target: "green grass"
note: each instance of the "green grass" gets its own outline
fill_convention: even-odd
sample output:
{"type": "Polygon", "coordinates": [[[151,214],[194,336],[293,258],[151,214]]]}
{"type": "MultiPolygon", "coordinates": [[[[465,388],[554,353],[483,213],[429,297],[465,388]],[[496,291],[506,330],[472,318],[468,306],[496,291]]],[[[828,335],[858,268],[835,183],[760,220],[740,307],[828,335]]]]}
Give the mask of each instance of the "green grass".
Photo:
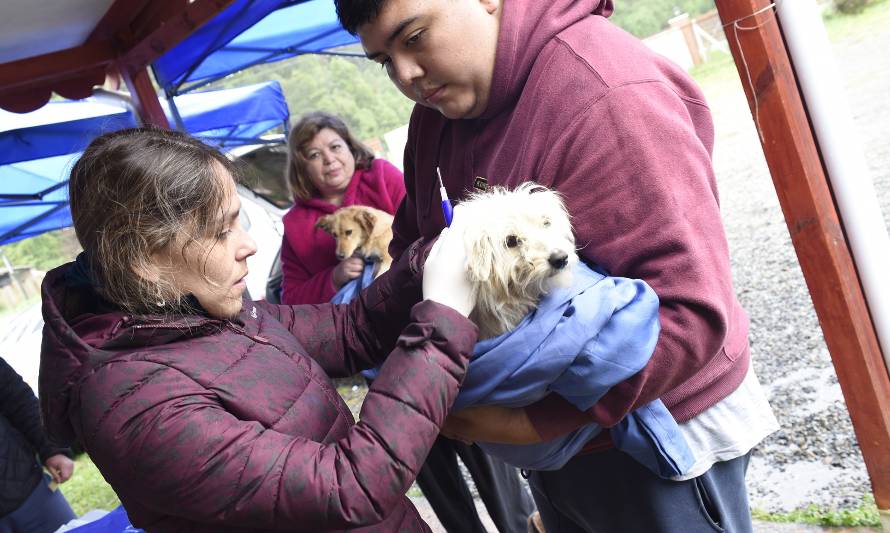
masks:
{"type": "Polygon", "coordinates": [[[786,513],[769,513],[754,509],[751,514],[755,519],[774,522],[791,523],[802,523],[822,526],[837,527],[880,527],[880,517],[872,494],[866,494],[860,506],[854,509],[832,510],[824,509],[812,504],[803,509],[799,509],[786,513]]]}
{"type": "Polygon", "coordinates": [[[732,55],[728,53],[720,52],[714,52],[706,62],[695,66],[690,69],[689,73],[699,84],[703,85],[712,81],[720,79],[730,79],[738,76],[732,55]]]}
{"type": "Polygon", "coordinates": [[[94,509],[103,509],[109,511],[117,507],[120,503],[118,497],[99,472],[97,468],[85,453],[75,459],[75,469],[72,478],[67,482],[61,485],[60,489],[65,496],[77,516],[81,516],[88,511],[94,509]]]}
{"type": "Polygon", "coordinates": [[[27,299],[19,302],[13,306],[7,307],[0,305],[0,318],[12,317],[17,314],[37,303],[41,301],[40,294],[32,291],[27,299]]]}
{"type": "Polygon", "coordinates": [[[881,32],[890,25],[890,0],[874,0],[859,14],[849,15],[828,11],[824,18],[830,41],[837,43],[849,39],[855,39],[862,40],[881,32]]]}

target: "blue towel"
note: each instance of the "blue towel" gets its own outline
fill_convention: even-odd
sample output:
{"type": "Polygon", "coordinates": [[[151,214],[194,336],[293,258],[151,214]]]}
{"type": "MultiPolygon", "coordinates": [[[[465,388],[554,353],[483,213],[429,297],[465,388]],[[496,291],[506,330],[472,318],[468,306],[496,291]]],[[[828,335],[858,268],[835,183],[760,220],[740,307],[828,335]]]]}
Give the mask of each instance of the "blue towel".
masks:
{"type": "Polygon", "coordinates": [[[145,533],[144,530],[133,527],[130,522],[127,514],[123,506],[119,506],[102,517],[96,520],[69,530],[68,531],[72,533],[145,533]]]}
{"type": "Polygon", "coordinates": [[[374,272],[377,262],[366,260],[362,274],[358,277],[351,280],[342,286],[332,298],[330,303],[339,304],[348,303],[358,295],[360,291],[370,285],[374,278],[374,272]]]}
{"type": "MultiPolygon", "coordinates": [[[[374,279],[374,273],[377,263],[376,261],[366,260],[362,274],[358,277],[351,280],[342,286],[332,298],[330,303],[339,304],[344,304],[349,302],[357,296],[361,290],[369,286],[374,279]]],[[[372,380],[376,378],[379,372],[378,367],[360,371],[368,380],[372,380]]]]}
{"type": "MultiPolygon", "coordinates": [[[[478,343],[453,409],[457,410],[476,404],[489,404],[510,407],[527,406],[555,391],[583,411],[589,409],[613,386],[632,376],[645,366],[652,354],[659,334],[658,299],[653,290],[641,280],[605,276],[580,263],[575,268],[571,287],[554,290],[513,331],[478,343]]],[[[632,412],[612,430],[612,438],[617,448],[627,453],[658,475],[667,478],[683,473],[695,462],[676,422],[659,399],[632,412]]],[[[591,424],[554,440],[532,445],[512,445],[478,443],[486,452],[518,467],[534,470],[558,470],[602,429],[596,424],[591,424]]]]}

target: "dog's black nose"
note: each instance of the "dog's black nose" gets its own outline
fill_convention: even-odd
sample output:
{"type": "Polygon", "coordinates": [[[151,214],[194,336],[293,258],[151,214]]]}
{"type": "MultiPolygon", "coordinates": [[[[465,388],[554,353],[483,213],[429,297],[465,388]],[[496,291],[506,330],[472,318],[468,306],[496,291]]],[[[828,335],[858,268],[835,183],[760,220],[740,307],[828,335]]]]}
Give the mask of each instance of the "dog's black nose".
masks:
{"type": "Polygon", "coordinates": [[[564,251],[559,250],[552,252],[548,259],[549,264],[555,269],[561,269],[565,267],[568,263],[568,254],[564,251]]]}

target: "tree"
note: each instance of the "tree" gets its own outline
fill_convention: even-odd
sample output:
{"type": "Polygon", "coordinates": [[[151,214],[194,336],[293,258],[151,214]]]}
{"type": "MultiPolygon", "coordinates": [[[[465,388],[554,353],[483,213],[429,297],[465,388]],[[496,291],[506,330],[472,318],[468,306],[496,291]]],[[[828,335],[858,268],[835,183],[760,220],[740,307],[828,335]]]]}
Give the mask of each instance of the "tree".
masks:
{"type": "Polygon", "coordinates": [[[293,121],[306,112],[320,110],[342,116],[357,137],[364,139],[381,137],[385,133],[407,123],[413,106],[412,102],[398,92],[379,65],[365,59],[334,56],[303,55],[276,63],[260,66],[234,74],[217,83],[216,87],[237,87],[275,79],[281,84],[293,121]]]}
{"type": "Polygon", "coordinates": [[[714,9],[714,0],[623,0],[616,3],[615,11],[609,20],[638,37],[645,38],[661,31],[667,27],[669,19],[676,15],[684,12],[693,17],[714,9]]]}
{"type": "Polygon", "coordinates": [[[63,229],[46,233],[9,244],[3,246],[3,251],[14,266],[30,266],[40,270],[49,270],[62,264],[73,260],[79,252],[80,248],[72,229],[63,229]]]}

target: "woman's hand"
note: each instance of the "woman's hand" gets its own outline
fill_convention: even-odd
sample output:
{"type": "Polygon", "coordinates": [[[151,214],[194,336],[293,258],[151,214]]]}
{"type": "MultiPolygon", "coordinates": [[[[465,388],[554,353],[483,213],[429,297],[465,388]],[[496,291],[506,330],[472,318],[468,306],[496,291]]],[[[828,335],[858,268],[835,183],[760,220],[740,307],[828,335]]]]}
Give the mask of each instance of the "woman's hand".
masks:
{"type": "Polygon", "coordinates": [[[423,299],[435,301],[453,308],[464,316],[468,316],[475,306],[473,291],[467,275],[467,258],[464,237],[467,220],[462,208],[459,204],[454,210],[451,226],[443,229],[424,263],[423,276],[423,299]]]}
{"type": "Polygon", "coordinates": [[[359,257],[353,256],[342,260],[332,272],[332,281],[336,289],[339,289],[349,281],[360,276],[364,268],[364,260],[359,257]]]}
{"type": "Polygon", "coordinates": [[[509,408],[498,406],[484,405],[471,407],[449,414],[441,430],[443,436],[468,443],[477,442],[484,442],[508,444],[532,444],[542,442],[541,438],[535,430],[523,408],[509,408]]]}

